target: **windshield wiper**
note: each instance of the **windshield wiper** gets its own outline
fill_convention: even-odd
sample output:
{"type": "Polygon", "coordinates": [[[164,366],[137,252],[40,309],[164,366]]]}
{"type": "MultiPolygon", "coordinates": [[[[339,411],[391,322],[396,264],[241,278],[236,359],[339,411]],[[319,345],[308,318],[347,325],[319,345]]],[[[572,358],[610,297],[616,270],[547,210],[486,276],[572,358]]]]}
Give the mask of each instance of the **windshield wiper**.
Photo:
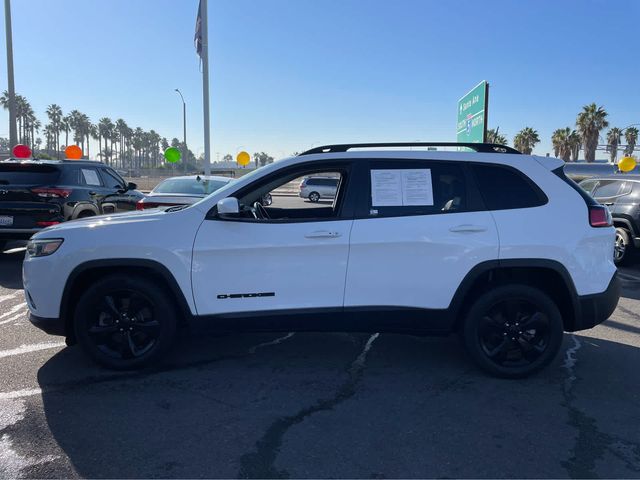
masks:
{"type": "Polygon", "coordinates": [[[168,213],[169,212],[174,212],[182,210],[190,206],[191,205],[176,205],[178,206],[173,206],[166,209],[164,211],[168,213]]]}

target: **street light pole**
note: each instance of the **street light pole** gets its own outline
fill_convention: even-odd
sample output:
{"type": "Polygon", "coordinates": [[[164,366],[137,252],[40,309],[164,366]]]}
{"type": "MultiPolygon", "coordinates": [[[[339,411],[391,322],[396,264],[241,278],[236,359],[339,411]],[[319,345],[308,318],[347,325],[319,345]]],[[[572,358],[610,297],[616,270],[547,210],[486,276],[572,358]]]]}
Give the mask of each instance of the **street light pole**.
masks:
{"type": "Polygon", "coordinates": [[[9,148],[11,152],[13,148],[18,142],[16,124],[16,104],[14,78],[13,57],[12,40],[11,15],[10,0],[5,0],[5,20],[7,60],[8,88],[9,127],[9,148]]]}
{"type": "Polygon", "coordinates": [[[186,104],[184,98],[182,94],[178,88],[174,90],[180,95],[183,105],[183,156],[184,170],[185,176],[187,173],[187,169],[188,151],[186,139],[186,104]]]}

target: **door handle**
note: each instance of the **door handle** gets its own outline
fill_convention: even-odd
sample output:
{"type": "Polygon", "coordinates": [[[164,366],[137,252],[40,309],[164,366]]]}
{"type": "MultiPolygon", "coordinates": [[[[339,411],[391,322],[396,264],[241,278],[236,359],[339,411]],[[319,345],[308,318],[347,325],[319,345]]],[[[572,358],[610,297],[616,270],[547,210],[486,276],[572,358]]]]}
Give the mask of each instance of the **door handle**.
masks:
{"type": "Polygon", "coordinates": [[[323,231],[317,231],[311,232],[305,235],[306,238],[336,238],[341,236],[342,235],[338,232],[332,231],[327,231],[321,230],[323,231]]]}
{"type": "Polygon", "coordinates": [[[90,190],[89,195],[95,196],[96,194],[96,192],[92,191],[91,192],[90,190]]]}
{"type": "Polygon", "coordinates": [[[486,231],[488,227],[477,225],[464,224],[462,225],[454,226],[449,229],[450,232],[459,233],[477,233],[486,231]]]}

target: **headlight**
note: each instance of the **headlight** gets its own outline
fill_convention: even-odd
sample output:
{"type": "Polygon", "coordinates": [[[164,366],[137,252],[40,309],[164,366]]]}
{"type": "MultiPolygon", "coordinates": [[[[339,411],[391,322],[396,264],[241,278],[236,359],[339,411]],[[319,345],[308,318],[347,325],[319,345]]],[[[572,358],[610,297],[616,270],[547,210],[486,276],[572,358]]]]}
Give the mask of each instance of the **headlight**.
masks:
{"type": "Polygon", "coordinates": [[[63,242],[63,239],[42,239],[40,240],[30,240],[27,245],[27,252],[29,256],[34,257],[38,257],[47,256],[55,253],[63,242]]]}

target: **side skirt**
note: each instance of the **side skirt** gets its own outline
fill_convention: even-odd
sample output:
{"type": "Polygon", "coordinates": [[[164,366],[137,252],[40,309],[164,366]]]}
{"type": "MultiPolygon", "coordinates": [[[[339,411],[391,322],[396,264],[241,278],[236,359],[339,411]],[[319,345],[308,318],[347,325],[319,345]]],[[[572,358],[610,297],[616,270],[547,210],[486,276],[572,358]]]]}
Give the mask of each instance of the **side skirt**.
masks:
{"type": "Polygon", "coordinates": [[[456,320],[448,309],[427,309],[387,306],[374,306],[372,307],[355,307],[262,311],[196,316],[189,322],[195,327],[223,331],[246,332],[286,331],[307,332],[375,332],[402,333],[420,335],[446,335],[452,332],[456,320]]]}

